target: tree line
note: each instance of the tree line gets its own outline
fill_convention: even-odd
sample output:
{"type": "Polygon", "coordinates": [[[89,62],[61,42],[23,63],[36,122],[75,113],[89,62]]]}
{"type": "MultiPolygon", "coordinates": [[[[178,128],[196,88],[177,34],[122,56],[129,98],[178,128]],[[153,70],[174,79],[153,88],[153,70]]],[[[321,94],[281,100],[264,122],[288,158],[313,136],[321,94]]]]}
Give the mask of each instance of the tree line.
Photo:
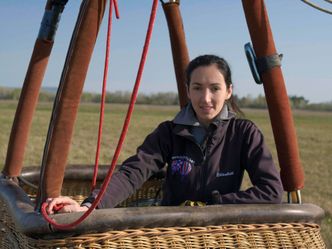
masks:
{"type": "MultiPolygon", "coordinates": [[[[159,93],[154,93],[148,94],[142,93],[138,95],[136,103],[138,104],[165,105],[179,105],[178,94],[173,92],[161,92],[159,93]]],[[[289,97],[290,104],[293,109],[312,110],[328,111],[332,111],[332,101],[328,102],[318,103],[311,103],[306,99],[302,96],[296,96],[294,95],[289,97]]],[[[234,94],[234,97],[238,104],[242,108],[254,108],[263,109],[267,108],[265,96],[261,95],[255,97],[248,95],[249,96],[240,97],[234,94]]],[[[131,97],[131,93],[127,91],[117,91],[113,92],[108,92],[105,97],[106,103],[129,103],[131,97]]],[[[8,88],[0,87],[0,100],[19,100],[21,89],[15,88],[8,88]]],[[[81,97],[81,102],[100,103],[101,99],[101,94],[96,93],[84,92],[81,97]]],[[[45,91],[42,90],[39,95],[39,102],[53,102],[56,94],[55,92],[45,91]]]]}

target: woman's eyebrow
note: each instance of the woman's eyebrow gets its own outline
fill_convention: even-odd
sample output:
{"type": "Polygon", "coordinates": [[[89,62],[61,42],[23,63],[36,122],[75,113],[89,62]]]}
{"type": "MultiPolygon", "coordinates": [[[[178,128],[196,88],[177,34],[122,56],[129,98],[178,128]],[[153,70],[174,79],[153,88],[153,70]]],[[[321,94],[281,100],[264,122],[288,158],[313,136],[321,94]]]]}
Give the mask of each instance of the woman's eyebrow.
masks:
{"type": "MultiPolygon", "coordinates": [[[[219,86],[222,84],[218,82],[213,83],[207,84],[210,86],[219,86]]],[[[193,82],[189,84],[192,85],[200,85],[198,86],[204,85],[202,83],[198,82],[193,82]]]]}

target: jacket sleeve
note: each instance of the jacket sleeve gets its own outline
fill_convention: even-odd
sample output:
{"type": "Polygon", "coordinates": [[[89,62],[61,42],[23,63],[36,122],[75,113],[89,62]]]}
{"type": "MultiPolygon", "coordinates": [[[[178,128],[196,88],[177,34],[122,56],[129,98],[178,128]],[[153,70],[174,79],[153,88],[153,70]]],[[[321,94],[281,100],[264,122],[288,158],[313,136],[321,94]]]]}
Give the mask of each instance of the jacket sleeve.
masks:
{"type": "MultiPolygon", "coordinates": [[[[167,122],[164,122],[156,129],[152,133],[147,136],[142,145],[138,147],[135,155],[125,160],[117,172],[114,173],[103,197],[98,205],[98,208],[109,208],[114,207],[126,199],[138,189],[139,189],[144,182],[149,179],[149,177],[161,170],[165,166],[169,149],[169,139],[170,135],[168,134],[169,130],[167,126],[167,122]]],[[[95,198],[100,191],[95,189],[88,199],[95,198]]]]}
{"type": "MultiPolygon", "coordinates": [[[[252,122],[248,121],[244,124],[240,124],[240,129],[245,131],[240,131],[243,135],[243,139],[241,151],[242,162],[243,166],[248,173],[253,186],[246,190],[218,196],[216,202],[225,204],[242,203],[254,204],[255,203],[281,203],[282,199],[283,191],[280,175],[275,166],[271,154],[266,145],[262,134],[252,122]]],[[[216,201],[216,196],[212,198],[216,201]]]]}

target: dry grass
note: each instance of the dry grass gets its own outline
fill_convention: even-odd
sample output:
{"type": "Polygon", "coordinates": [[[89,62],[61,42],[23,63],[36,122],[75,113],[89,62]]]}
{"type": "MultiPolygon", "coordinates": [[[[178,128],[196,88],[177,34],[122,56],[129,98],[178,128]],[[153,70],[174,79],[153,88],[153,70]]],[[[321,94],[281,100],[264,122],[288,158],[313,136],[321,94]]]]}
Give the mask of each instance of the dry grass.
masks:
{"type": "MultiPolygon", "coordinates": [[[[323,235],[328,248],[332,248],[332,223],[331,219],[332,209],[332,190],[329,186],[328,182],[331,177],[332,147],[332,113],[322,112],[294,111],[294,117],[298,138],[301,158],[305,173],[305,187],[302,191],[303,201],[317,204],[325,210],[327,215],[322,224],[323,235]]],[[[95,152],[99,115],[99,105],[91,104],[82,104],[78,115],[71,149],[68,161],[74,164],[93,164],[95,157],[95,152]]],[[[119,163],[135,152],[137,146],[141,143],[145,136],[153,130],[158,124],[164,120],[172,118],[179,108],[166,106],[136,106],[127,137],[119,159],[119,163]]],[[[101,164],[110,164],[119,136],[127,107],[126,105],[107,105],[106,110],[100,161],[101,164]]],[[[50,117],[51,104],[39,104],[34,120],[25,156],[24,165],[39,165],[42,157],[42,153],[50,117]]],[[[1,129],[0,138],[0,168],[3,167],[7,149],[7,144],[17,102],[0,102],[0,125],[1,129]]],[[[267,142],[276,161],[276,152],[270,123],[267,111],[263,110],[245,110],[246,117],[254,121],[264,133],[267,142]]],[[[246,178],[244,186],[249,184],[246,178]]]]}

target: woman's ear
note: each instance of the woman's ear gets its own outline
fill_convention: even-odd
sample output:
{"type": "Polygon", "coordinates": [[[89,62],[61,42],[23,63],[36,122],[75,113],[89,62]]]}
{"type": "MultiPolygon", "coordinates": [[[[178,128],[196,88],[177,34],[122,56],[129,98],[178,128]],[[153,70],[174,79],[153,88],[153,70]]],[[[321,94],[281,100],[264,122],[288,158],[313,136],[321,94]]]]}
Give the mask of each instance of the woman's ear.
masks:
{"type": "Polygon", "coordinates": [[[186,84],[186,90],[188,99],[190,100],[190,93],[188,84],[186,84]]]}
{"type": "Polygon", "coordinates": [[[226,98],[227,100],[231,98],[233,89],[233,84],[230,84],[228,88],[227,89],[227,93],[226,98]]]}

